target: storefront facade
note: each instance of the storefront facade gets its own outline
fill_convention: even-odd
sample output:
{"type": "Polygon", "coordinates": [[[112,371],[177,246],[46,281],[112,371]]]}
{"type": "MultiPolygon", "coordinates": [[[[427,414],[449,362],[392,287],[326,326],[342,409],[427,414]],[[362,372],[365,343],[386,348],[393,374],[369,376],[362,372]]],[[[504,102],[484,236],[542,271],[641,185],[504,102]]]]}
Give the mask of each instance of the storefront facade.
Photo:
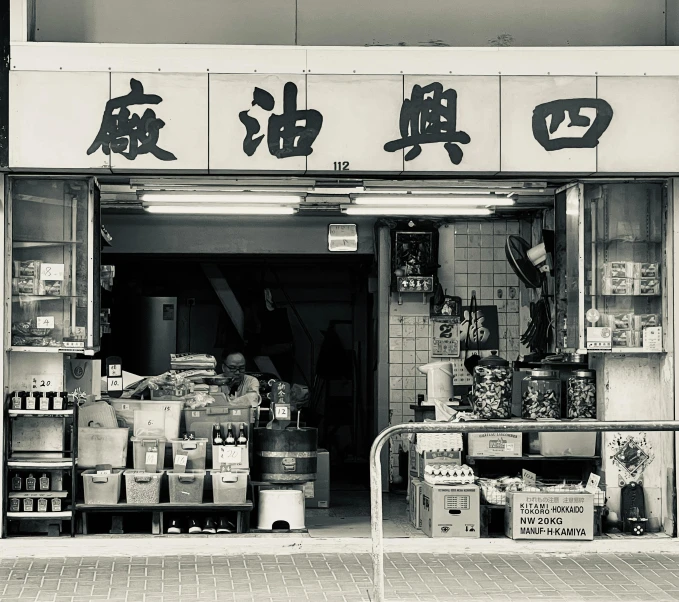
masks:
{"type": "MultiPolygon", "coordinates": [[[[590,354],[590,367],[597,369],[599,419],[671,419],[675,417],[674,308],[675,175],[679,174],[679,72],[674,48],[594,49],[518,49],[258,47],[162,47],[134,45],[14,44],[9,80],[9,173],[14,175],[99,177],[121,176],[161,187],[194,189],[228,177],[230,189],[266,189],[274,180],[284,194],[312,199],[305,194],[324,182],[346,180],[348,193],[315,194],[314,205],[336,213],[315,223],[311,249],[326,253],[327,223],[358,223],[360,252],[378,254],[377,361],[375,375],[375,431],[413,418],[411,406],[426,389],[426,379],[413,368],[434,359],[428,310],[420,296],[400,298],[389,290],[392,273],[389,229],[383,226],[374,240],[368,235],[375,218],[340,213],[340,205],[355,209],[351,194],[360,188],[367,194],[391,187],[398,193],[434,180],[437,186],[483,182],[490,190],[518,182],[563,196],[566,216],[583,216],[587,191],[598,185],[636,180],[660,183],[664,191],[661,217],[663,278],[662,339],[659,350],[590,354]],[[425,121],[439,124],[438,131],[419,127],[425,121]]],[[[530,295],[509,270],[502,256],[502,243],[508,234],[538,232],[534,215],[514,215],[498,221],[455,221],[439,227],[439,278],[443,287],[467,300],[476,287],[480,304],[493,302],[499,309],[500,354],[509,358],[526,351],[519,339],[529,322],[530,295]],[[474,278],[492,273],[492,284],[474,278]]],[[[676,512],[674,435],[650,434],[639,438],[649,459],[642,471],[649,512],[656,529],[673,535],[676,512]]],[[[32,377],[60,371],[60,354],[11,350],[11,304],[4,307],[6,354],[3,388],[6,393],[29,387],[32,377]]],[[[143,252],[143,228],[165,228],[157,253],[172,248],[185,235],[168,219],[151,215],[143,225],[124,224],[126,218],[112,218],[111,232],[125,238],[130,252],[143,252]]],[[[619,493],[626,476],[614,458],[617,439],[606,435],[600,454],[611,509],[619,509],[619,493]]],[[[5,299],[11,299],[12,275],[4,265],[5,299]]],[[[564,349],[582,351],[584,338],[574,345],[570,330],[564,349]]],[[[559,230],[559,220],[549,209],[542,221],[559,230]]],[[[575,337],[586,321],[582,314],[576,319],[575,337]]],[[[208,218],[195,229],[208,227],[208,218]]]]}

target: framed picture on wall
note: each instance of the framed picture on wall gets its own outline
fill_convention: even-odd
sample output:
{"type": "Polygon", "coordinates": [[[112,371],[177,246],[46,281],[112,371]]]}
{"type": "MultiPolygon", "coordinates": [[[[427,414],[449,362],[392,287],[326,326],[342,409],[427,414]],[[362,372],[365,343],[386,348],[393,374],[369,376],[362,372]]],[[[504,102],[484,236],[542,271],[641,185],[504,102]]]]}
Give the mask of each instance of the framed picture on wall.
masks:
{"type": "Polygon", "coordinates": [[[433,292],[436,273],[438,266],[438,232],[437,228],[406,231],[398,228],[392,231],[392,290],[397,291],[398,287],[397,278],[402,280],[412,276],[414,280],[421,281],[428,280],[429,284],[427,292],[433,292]],[[432,277],[431,281],[425,277],[432,277]]]}

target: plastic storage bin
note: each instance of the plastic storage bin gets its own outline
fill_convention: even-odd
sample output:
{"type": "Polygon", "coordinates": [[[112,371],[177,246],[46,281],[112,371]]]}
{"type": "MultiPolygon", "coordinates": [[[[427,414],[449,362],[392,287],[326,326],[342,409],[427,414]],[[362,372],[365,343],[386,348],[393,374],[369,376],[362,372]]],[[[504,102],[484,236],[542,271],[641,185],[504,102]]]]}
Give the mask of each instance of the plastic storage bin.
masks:
{"type": "Polygon", "coordinates": [[[213,471],[211,475],[212,481],[214,503],[223,504],[242,504],[246,503],[247,497],[247,484],[248,472],[213,471]]]}
{"type": "Polygon", "coordinates": [[[172,471],[168,471],[169,493],[170,503],[185,504],[200,504],[203,502],[205,471],[192,471],[181,473],[176,473],[172,471]]]}
{"type": "Polygon", "coordinates": [[[151,465],[155,466],[155,471],[161,471],[164,466],[166,442],[165,438],[152,439],[154,438],[144,438],[132,437],[131,440],[133,444],[133,465],[135,469],[146,470],[150,470],[151,465]]]}
{"type": "Polygon", "coordinates": [[[192,469],[205,470],[207,446],[208,438],[202,438],[200,439],[188,440],[176,439],[172,440],[172,454],[173,462],[179,451],[183,451],[188,453],[188,457],[186,465],[186,469],[192,469]]]}
{"type": "Polygon", "coordinates": [[[121,469],[114,469],[112,474],[97,474],[95,470],[86,470],[82,472],[83,482],[84,500],[85,504],[108,505],[118,504],[120,499],[121,485],[121,476],[123,472],[121,469]]]}
{"type": "Polygon", "coordinates": [[[592,456],[595,454],[596,442],[596,432],[539,432],[539,445],[540,453],[544,456],[592,456]]]}
{"type": "MultiPolygon", "coordinates": [[[[163,414],[164,428],[164,437],[168,440],[179,437],[181,416],[184,402],[180,400],[178,401],[160,400],[145,400],[119,399],[117,400],[112,400],[111,404],[115,411],[119,426],[123,426],[129,429],[131,435],[144,434],[140,425],[135,425],[135,411],[147,411],[161,413],[163,414]]],[[[139,413],[136,417],[140,417],[139,413]]]]}
{"type": "Polygon", "coordinates": [[[79,427],[78,432],[78,466],[86,468],[93,468],[101,464],[109,464],[114,467],[123,468],[127,466],[127,457],[129,432],[127,428],[116,428],[112,429],[102,428],[79,427]]]}
{"type": "Polygon", "coordinates": [[[161,479],[163,472],[157,473],[148,473],[142,470],[127,470],[124,472],[126,487],[127,504],[159,504],[161,479]]]}

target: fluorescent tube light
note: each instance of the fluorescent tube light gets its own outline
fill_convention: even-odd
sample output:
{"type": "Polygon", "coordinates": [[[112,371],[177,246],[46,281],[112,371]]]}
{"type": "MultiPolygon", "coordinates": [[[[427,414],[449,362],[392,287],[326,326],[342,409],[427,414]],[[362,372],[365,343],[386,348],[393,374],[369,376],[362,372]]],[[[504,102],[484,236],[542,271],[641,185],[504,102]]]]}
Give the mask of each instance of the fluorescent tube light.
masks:
{"type": "Polygon", "coordinates": [[[291,215],[296,213],[297,209],[292,206],[255,204],[251,205],[213,204],[202,205],[198,204],[153,204],[151,205],[144,205],[144,209],[149,213],[162,214],[203,215],[291,215]]]}
{"type": "Polygon", "coordinates": [[[434,206],[463,207],[478,206],[478,207],[499,206],[512,206],[516,203],[513,199],[503,196],[496,197],[489,195],[485,196],[481,195],[462,197],[463,196],[433,197],[427,197],[418,195],[398,196],[365,196],[361,195],[355,197],[354,204],[358,205],[383,206],[394,206],[405,205],[414,206],[420,204],[434,206]]]}
{"type": "Polygon", "coordinates": [[[263,203],[273,205],[280,204],[287,205],[300,203],[301,199],[300,195],[270,194],[260,194],[236,193],[232,194],[224,193],[220,194],[210,193],[188,193],[184,192],[170,193],[165,192],[161,194],[151,193],[143,193],[140,198],[144,204],[161,204],[165,205],[178,204],[190,205],[215,204],[228,204],[232,203],[236,204],[263,203]]]}
{"type": "Polygon", "coordinates": [[[482,207],[454,207],[432,206],[414,206],[411,201],[411,206],[402,205],[392,206],[381,205],[377,206],[367,206],[345,205],[341,207],[342,211],[348,215],[395,215],[399,216],[408,215],[416,216],[420,215],[437,216],[485,216],[490,215],[494,212],[490,209],[482,207]]]}

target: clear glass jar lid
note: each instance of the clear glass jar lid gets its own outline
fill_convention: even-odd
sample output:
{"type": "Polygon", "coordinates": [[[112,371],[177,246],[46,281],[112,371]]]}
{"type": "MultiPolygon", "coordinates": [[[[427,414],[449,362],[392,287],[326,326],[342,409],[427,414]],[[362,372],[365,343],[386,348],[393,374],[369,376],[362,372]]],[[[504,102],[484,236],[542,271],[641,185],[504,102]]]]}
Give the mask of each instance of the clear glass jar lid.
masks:
{"type": "Polygon", "coordinates": [[[531,369],[531,377],[540,378],[558,378],[558,375],[556,371],[547,369],[531,369]]]}
{"type": "Polygon", "coordinates": [[[585,378],[594,378],[595,376],[595,371],[591,370],[577,370],[573,372],[574,377],[585,378]]]}

